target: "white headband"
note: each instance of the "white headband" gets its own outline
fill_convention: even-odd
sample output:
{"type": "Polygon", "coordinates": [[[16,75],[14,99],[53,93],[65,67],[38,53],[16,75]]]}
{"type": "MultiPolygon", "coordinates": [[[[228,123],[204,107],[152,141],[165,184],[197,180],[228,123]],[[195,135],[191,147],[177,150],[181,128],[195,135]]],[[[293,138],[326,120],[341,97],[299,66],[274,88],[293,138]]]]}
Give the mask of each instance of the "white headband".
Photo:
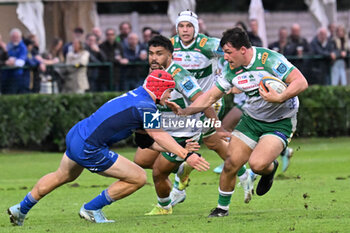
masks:
{"type": "Polygon", "coordinates": [[[178,34],[178,24],[181,22],[185,21],[189,22],[193,25],[194,29],[194,38],[196,38],[198,34],[199,30],[198,19],[198,17],[194,12],[187,10],[179,13],[179,15],[176,20],[176,30],[178,34]]]}

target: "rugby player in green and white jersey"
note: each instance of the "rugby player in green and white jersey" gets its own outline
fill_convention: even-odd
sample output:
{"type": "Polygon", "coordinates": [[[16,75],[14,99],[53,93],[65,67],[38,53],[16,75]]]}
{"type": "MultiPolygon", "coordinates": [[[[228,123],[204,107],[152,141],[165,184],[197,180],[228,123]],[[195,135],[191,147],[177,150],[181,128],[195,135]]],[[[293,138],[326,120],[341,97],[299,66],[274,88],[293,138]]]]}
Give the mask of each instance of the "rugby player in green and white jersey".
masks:
{"type": "MultiPolygon", "coordinates": [[[[221,56],[223,56],[223,52],[220,46],[220,41],[218,38],[210,37],[199,33],[198,17],[193,11],[181,11],[176,21],[176,28],[177,34],[171,40],[174,46],[173,59],[175,63],[179,64],[184,68],[191,72],[204,92],[208,91],[214,84],[216,80],[216,73],[217,59],[221,56]]],[[[202,133],[203,141],[209,149],[214,150],[224,161],[227,154],[228,143],[222,139],[222,134],[225,132],[223,128],[216,129],[213,127],[209,128],[203,129],[202,133]]],[[[249,176],[250,172],[243,166],[238,173],[242,185],[244,190],[244,200],[247,204],[251,198],[254,180],[249,176]]],[[[175,181],[174,188],[171,195],[177,198],[181,198],[181,193],[176,191],[178,191],[184,187],[188,181],[189,174],[193,169],[185,163],[184,172],[181,177],[175,176],[175,181]],[[178,189],[177,182],[181,181],[178,189]]],[[[213,104],[213,106],[219,117],[222,117],[224,112],[223,99],[220,99],[213,104]]],[[[183,172],[181,168],[179,172],[183,172]]]]}
{"type": "MultiPolygon", "coordinates": [[[[185,69],[172,61],[172,57],[173,47],[171,41],[167,38],[163,36],[154,36],[149,42],[148,57],[151,70],[164,69],[171,74],[174,79],[176,84],[175,89],[171,94],[170,100],[175,102],[185,108],[203,93],[195,78],[185,69]]],[[[174,199],[170,196],[171,188],[171,183],[168,177],[173,170],[177,169],[184,160],[172,153],[161,153],[161,156],[158,151],[138,148],[134,158],[135,163],[144,168],[153,168],[152,174],[158,199],[158,204],[146,215],[155,215],[172,214],[172,206],[185,200],[185,190],[181,191],[181,198],[174,199]]],[[[173,125],[182,122],[191,122],[200,121],[201,113],[189,117],[178,117],[169,109],[163,109],[159,106],[161,113],[162,128],[167,132],[178,142],[184,146],[187,139],[194,138],[199,138],[201,133],[201,128],[191,127],[181,127],[173,125]],[[170,124],[171,121],[175,124],[170,124]]],[[[208,108],[204,113],[210,118],[218,120],[215,112],[213,108],[208,108]]]]}
{"type": "MultiPolygon", "coordinates": [[[[243,91],[242,93],[234,94],[234,100],[233,98],[234,106],[224,117],[222,121],[222,125],[224,129],[230,132],[232,132],[239,121],[243,113],[243,106],[247,98],[247,96],[243,91]]],[[[289,166],[290,160],[293,154],[293,149],[289,147],[288,147],[283,150],[281,154],[282,168],[282,172],[285,172],[289,166]]],[[[223,57],[220,57],[218,64],[218,75],[220,75],[225,63],[227,63],[227,61],[225,61],[223,57]]],[[[216,173],[220,174],[222,171],[224,164],[223,162],[222,164],[212,170],[216,173]]],[[[253,179],[257,178],[254,175],[254,174],[250,174],[254,177],[251,178],[253,179]]],[[[229,94],[232,91],[230,90],[229,94]]]]}
{"type": "Polygon", "coordinates": [[[255,173],[262,175],[257,186],[256,193],[261,196],[270,191],[278,164],[276,159],[289,142],[296,128],[296,116],[299,105],[297,95],[308,88],[308,84],[303,74],[282,55],[271,50],[251,46],[246,32],[238,27],[225,31],[220,43],[225,53],[224,57],[228,62],[223,71],[223,75],[210,90],[202,95],[186,109],[182,109],[174,103],[167,101],[167,105],[172,108],[175,113],[181,115],[189,115],[205,109],[224,95],[229,90],[234,88],[237,93],[241,91],[246,93],[248,98],[243,108],[244,112],[240,121],[233,132],[229,145],[228,156],[225,161],[224,168],[220,176],[218,205],[207,217],[218,217],[227,216],[230,202],[235,186],[235,177],[241,166],[247,162],[255,173]],[[259,82],[265,76],[272,76],[279,79],[288,84],[286,90],[279,94],[267,84],[268,92],[259,89],[259,82]]]}

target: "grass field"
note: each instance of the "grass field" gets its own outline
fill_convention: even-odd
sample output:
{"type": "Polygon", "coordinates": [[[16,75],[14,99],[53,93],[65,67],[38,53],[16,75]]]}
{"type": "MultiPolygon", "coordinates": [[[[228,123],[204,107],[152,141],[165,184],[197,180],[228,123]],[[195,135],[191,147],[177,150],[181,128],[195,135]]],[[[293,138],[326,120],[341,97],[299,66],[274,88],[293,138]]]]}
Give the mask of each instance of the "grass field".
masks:
{"type": "MultiPolygon", "coordinates": [[[[187,191],[188,196],[185,202],[175,207],[171,216],[144,216],[156,203],[156,197],[150,171],[148,171],[148,184],[132,195],[105,208],[106,215],[117,222],[112,224],[92,224],[79,218],[78,212],[82,204],[93,198],[109,185],[114,179],[98,176],[86,171],[74,182],[63,186],[40,201],[29,213],[23,227],[14,227],[10,224],[6,211],[8,207],[17,203],[23,198],[41,176],[56,169],[62,154],[54,153],[22,152],[1,152],[0,160],[0,232],[100,232],[191,232],[306,232],[350,232],[350,138],[338,138],[336,139],[298,139],[293,141],[291,145],[295,151],[290,168],[283,174],[279,170],[274,184],[270,192],[262,197],[254,196],[249,205],[243,202],[243,189],[238,186],[232,198],[229,217],[220,218],[206,218],[210,211],[217,204],[219,176],[213,173],[212,169],[221,163],[217,156],[212,152],[205,149],[202,153],[211,164],[211,170],[205,173],[193,172],[190,185],[187,191]]],[[[135,149],[121,149],[116,151],[132,160],[135,149]]]]}

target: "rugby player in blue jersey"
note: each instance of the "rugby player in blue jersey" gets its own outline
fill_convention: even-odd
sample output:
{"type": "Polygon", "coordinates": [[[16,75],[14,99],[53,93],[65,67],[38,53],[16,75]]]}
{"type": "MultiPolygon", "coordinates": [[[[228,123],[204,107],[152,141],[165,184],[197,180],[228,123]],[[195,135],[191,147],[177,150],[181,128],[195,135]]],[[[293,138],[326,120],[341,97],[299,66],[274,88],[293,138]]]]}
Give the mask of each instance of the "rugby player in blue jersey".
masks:
{"type": "Polygon", "coordinates": [[[155,70],[146,78],[144,85],[107,102],[89,117],[76,124],[69,132],[66,137],[66,151],[57,170],[42,177],[20,203],[8,208],[8,214],[13,225],[21,226],[29,210],[42,198],[58,187],[74,180],[81,174],[84,168],[94,173],[119,179],[89,202],[82,206],[79,213],[80,217],[92,222],[98,223],[115,222],[107,219],[102,211],[103,207],[127,196],[139,189],[146,183],[146,174],[141,167],[109,149],[112,144],[126,138],[136,131],[135,140],[140,147],[163,151],[171,152],[186,160],[190,165],[199,171],[206,171],[209,167],[209,163],[203,158],[194,153],[190,153],[176,142],[170,135],[161,129],[144,129],[144,114],[151,114],[155,119],[159,114],[155,103],[163,105],[170,95],[171,90],[176,86],[172,76],[165,71],[155,70]]]}

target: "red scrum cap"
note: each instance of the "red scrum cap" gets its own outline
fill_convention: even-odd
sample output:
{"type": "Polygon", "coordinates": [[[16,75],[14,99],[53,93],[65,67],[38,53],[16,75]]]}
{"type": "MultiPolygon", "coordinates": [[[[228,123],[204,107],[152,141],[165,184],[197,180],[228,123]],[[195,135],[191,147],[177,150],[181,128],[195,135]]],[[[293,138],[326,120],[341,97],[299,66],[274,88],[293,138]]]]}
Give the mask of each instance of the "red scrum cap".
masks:
{"type": "Polygon", "coordinates": [[[165,71],[161,70],[154,70],[149,74],[145,80],[143,87],[151,92],[155,95],[157,100],[160,100],[166,90],[175,88],[175,82],[171,75],[165,71]]]}

